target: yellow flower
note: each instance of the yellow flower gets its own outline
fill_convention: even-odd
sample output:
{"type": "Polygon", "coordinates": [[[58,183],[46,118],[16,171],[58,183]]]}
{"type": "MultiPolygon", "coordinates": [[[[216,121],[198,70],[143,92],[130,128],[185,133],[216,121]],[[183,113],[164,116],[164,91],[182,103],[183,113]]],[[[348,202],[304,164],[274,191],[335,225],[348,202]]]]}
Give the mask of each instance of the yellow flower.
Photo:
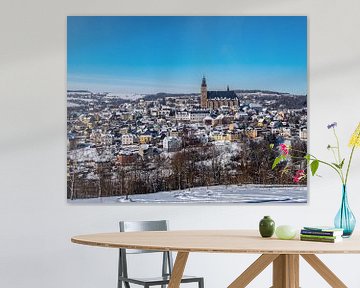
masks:
{"type": "Polygon", "coordinates": [[[356,129],[352,135],[349,143],[349,146],[353,147],[354,146],[359,147],[360,149],[360,121],[356,129]]]}

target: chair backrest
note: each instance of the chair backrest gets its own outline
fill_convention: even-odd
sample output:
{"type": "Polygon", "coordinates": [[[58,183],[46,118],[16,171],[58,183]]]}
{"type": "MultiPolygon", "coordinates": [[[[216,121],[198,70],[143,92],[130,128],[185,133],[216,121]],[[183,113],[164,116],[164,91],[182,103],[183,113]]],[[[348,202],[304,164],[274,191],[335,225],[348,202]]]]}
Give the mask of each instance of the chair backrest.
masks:
{"type": "MultiPolygon", "coordinates": [[[[159,252],[163,253],[162,270],[162,275],[164,276],[168,275],[172,273],[173,261],[171,253],[168,251],[164,252],[158,251],[143,250],[129,249],[119,249],[119,276],[123,276],[128,277],[127,266],[127,259],[126,255],[129,254],[152,253],[159,253],[159,252]]],[[[168,231],[168,220],[158,220],[156,221],[119,221],[120,228],[120,232],[126,232],[149,231],[168,231]]]]}
{"type": "MultiPolygon", "coordinates": [[[[168,221],[166,220],[156,220],[154,221],[121,221],[119,222],[120,228],[120,232],[129,232],[148,231],[167,231],[168,229],[168,221]]],[[[130,249],[126,249],[126,253],[129,254],[151,253],[160,252],[158,251],[142,250],[130,249]]]]}
{"type": "Polygon", "coordinates": [[[166,220],[157,220],[153,221],[121,221],[119,222],[120,226],[120,231],[122,232],[126,232],[147,231],[167,231],[168,229],[168,221],[166,220]]]}

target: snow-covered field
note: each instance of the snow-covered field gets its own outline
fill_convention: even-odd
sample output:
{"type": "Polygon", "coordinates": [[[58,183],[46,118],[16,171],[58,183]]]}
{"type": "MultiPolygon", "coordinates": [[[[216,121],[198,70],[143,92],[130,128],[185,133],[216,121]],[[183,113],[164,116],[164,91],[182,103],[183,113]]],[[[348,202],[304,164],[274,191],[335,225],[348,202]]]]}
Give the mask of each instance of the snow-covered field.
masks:
{"type": "Polygon", "coordinates": [[[307,186],[297,186],[293,185],[285,186],[261,185],[231,185],[227,186],[223,185],[218,185],[220,186],[199,187],[183,190],[179,190],[153,193],[151,194],[144,194],[130,195],[128,199],[122,196],[72,200],[67,201],[71,203],[87,203],[91,204],[102,203],[106,204],[125,203],[187,203],[237,203],[307,203],[307,186]]]}

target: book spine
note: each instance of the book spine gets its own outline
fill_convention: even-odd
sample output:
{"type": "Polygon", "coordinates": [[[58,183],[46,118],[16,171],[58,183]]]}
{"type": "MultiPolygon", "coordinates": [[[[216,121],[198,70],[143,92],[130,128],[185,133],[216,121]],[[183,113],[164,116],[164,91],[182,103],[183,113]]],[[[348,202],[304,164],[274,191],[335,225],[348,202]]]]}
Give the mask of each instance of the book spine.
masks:
{"type": "Polygon", "coordinates": [[[316,235],[310,235],[300,234],[301,237],[306,238],[322,239],[334,239],[342,237],[340,236],[338,237],[334,236],[330,236],[316,235]]]}
{"type": "Polygon", "coordinates": [[[306,238],[302,237],[300,237],[301,241],[306,241],[321,242],[331,243],[335,243],[336,241],[335,239],[317,238],[304,237],[306,238]]]}
{"type": "Polygon", "coordinates": [[[310,235],[327,236],[334,236],[334,232],[328,231],[323,231],[307,230],[303,230],[305,229],[301,230],[301,234],[306,235],[310,235]]]}

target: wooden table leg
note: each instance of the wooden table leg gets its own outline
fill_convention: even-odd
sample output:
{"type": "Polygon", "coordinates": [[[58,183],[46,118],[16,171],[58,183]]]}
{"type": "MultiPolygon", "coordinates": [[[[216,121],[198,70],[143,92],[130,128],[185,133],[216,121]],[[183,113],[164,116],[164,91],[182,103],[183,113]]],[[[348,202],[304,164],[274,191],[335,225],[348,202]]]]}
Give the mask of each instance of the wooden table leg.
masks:
{"type": "Polygon", "coordinates": [[[274,260],[273,265],[273,284],[272,288],[299,288],[299,255],[287,254],[282,254],[274,260]]]}
{"type": "Polygon", "coordinates": [[[169,288],[179,288],[180,286],[181,281],[185,268],[189,253],[190,252],[178,252],[176,258],[173,269],[168,287],[169,288]]]}
{"type": "Polygon", "coordinates": [[[299,255],[295,255],[291,254],[293,255],[287,255],[288,262],[289,280],[289,287],[292,288],[299,288],[299,255]]]}
{"type": "Polygon", "coordinates": [[[277,254],[263,254],[244,271],[241,275],[228,286],[228,288],[244,288],[271,263],[280,255],[277,254]]]}
{"type": "Polygon", "coordinates": [[[302,254],[301,256],[316,270],[331,287],[338,288],[347,288],[347,286],[329,269],[316,255],[312,254],[302,254]]]}

